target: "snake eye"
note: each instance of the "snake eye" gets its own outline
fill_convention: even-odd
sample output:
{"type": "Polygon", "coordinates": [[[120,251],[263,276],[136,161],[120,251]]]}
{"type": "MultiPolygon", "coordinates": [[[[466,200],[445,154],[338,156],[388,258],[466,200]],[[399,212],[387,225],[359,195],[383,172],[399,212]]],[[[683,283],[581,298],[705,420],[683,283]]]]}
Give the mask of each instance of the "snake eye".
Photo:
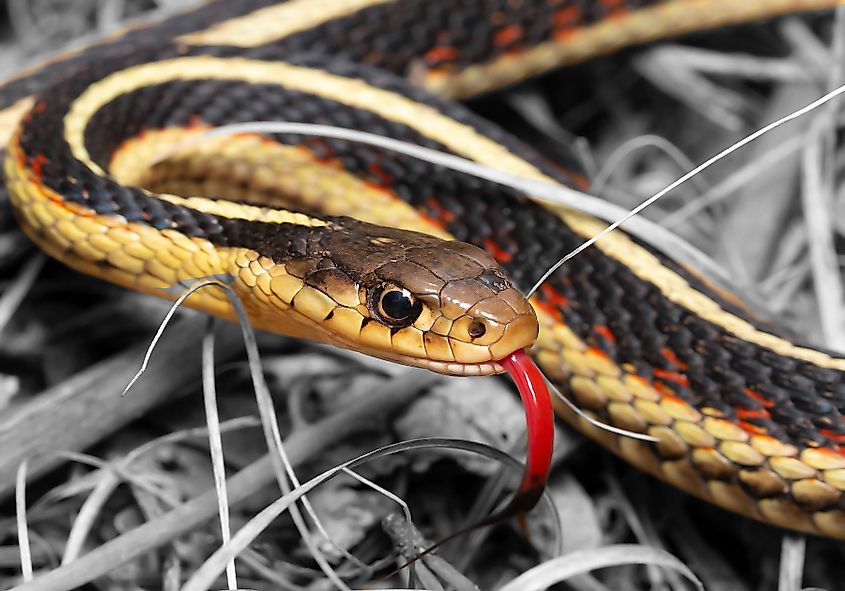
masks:
{"type": "Polygon", "coordinates": [[[371,308],[383,323],[393,327],[403,327],[412,324],[419,316],[422,310],[422,303],[407,290],[393,285],[386,285],[376,290],[373,295],[371,308]]]}

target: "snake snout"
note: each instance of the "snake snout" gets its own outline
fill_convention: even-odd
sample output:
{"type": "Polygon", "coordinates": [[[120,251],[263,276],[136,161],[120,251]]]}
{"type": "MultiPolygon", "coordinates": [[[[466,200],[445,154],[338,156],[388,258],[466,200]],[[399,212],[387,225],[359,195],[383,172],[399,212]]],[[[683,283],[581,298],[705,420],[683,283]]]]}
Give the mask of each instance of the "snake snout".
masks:
{"type": "Polygon", "coordinates": [[[532,307],[516,289],[509,287],[493,296],[483,299],[469,309],[467,313],[468,320],[465,324],[465,338],[470,342],[487,347],[493,360],[501,360],[514,351],[530,347],[538,337],[539,327],[536,315],[532,307]]]}

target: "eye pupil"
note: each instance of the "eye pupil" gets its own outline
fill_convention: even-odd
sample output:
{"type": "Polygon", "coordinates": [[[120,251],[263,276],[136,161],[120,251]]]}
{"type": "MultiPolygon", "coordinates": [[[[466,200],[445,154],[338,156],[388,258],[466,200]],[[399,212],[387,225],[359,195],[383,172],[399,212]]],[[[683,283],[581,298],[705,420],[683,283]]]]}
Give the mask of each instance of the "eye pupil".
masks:
{"type": "Polygon", "coordinates": [[[407,290],[394,288],[390,288],[383,291],[380,296],[378,303],[379,313],[387,323],[395,325],[398,324],[410,324],[418,317],[422,309],[422,304],[411,294],[407,290]]]}

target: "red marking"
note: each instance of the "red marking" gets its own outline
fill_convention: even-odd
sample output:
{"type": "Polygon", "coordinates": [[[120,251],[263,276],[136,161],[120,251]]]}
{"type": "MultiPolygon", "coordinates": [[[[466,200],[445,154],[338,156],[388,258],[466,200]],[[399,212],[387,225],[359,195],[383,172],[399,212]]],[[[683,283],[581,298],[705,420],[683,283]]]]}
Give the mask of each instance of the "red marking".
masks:
{"type": "Polygon", "coordinates": [[[660,379],[678,384],[685,387],[689,387],[689,380],[683,375],[676,372],[656,368],[653,370],[653,374],[660,379]]]}
{"type": "Polygon", "coordinates": [[[43,177],[42,167],[46,162],[46,158],[44,154],[38,154],[31,159],[30,165],[33,172],[39,180],[43,177]]]}
{"type": "Polygon", "coordinates": [[[675,397],[675,392],[670,387],[665,384],[661,382],[656,381],[652,383],[653,388],[659,392],[664,398],[670,398],[675,397]]]}
{"type": "Polygon", "coordinates": [[[750,397],[757,401],[767,408],[771,408],[776,405],[774,402],[765,398],[758,393],[748,388],[744,388],[744,393],[750,397]]]}
{"type": "Polygon", "coordinates": [[[553,38],[557,41],[564,42],[568,39],[578,30],[577,26],[581,19],[582,15],[582,10],[579,6],[573,5],[557,11],[552,15],[553,31],[553,38]]]}
{"type": "Polygon", "coordinates": [[[675,367],[682,371],[686,370],[688,366],[684,362],[680,360],[677,356],[671,349],[664,347],[660,351],[664,358],[671,364],[675,367]]]}
{"type": "Polygon", "coordinates": [[[743,421],[739,421],[738,426],[748,433],[756,435],[765,435],[766,431],[764,427],[743,421]]]}
{"type": "Polygon", "coordinates": [[[392,177],[385,171],[376,163],[371,163],[367,166],[371,174],[372,174],[378,178],[381,185],[386,187],[392,185],[392,177]]]}
{"type": "Polygon", "coordinates": [[[310,146],[306,149],[309,149],[312,155],[318,162],[324,163],[333,159],[334,155],[334,151],[329,144],[320,138],[314,137],[308,137],[306,143],[310,146]]]}
{"type": "Polygon", "coordinates": [[[185,127],[189,129],[194,129],[204,127],[206,127],[205,123],[199,115],[195,114],[190,116],[186,123],[185,127]]]}
{"type": "Polygon", "coordinates": [[[455,47],[447,46],[437,46],[427,51],[424,55],[424,60],[430,64],[436,64],[436,63],[453,61],[457,57],[458,53],[457,49],[455,47]]]}
{"type": "Polygon", "coordinates": [[[567,308],[570,303],[568,299],[548,284],[543,284],[540,289],[542,297],[537,299],[537,303],[539,307],[554,317],[559,323],[565,323],[562,308],[567,308]]]}
{"type": "MultiPolygon", "coordinates": [[[[845,434],[838,434],[826,429],[820,429],[820,433],[838,443],[845,444],[845,434]]],[[[843,454],[839,449],[816,448],[815,452],[829,455],[838,460],[843,454]]]]}
{"type": "Polygon", "coordinates": [[[540,289],[546,301],[550,304],[556,306],[564,307],[564,308],[569,306],[569,300],[553,288],[547,284],[543,284],[540,289]]]}
{"type": "Polygon", "coordinates": [[[443,220],[447,222],[451,222],[456,219],[454,214],[448,210],[443,207],[436,199],[432,197],[427,200],[426,202],[430,209],[437,213],[435,214],[439,220],[443,220]]]}
{"type": "Polygon", "coordinates": [[[572,5],[555,12],[551,17],[552,23],[555,28],[570,28],[576,25],[580,20],[582,13],[582,9],[576,5],[572,5]]]}
{"type": "Polygon", "coordinates": [[[421,219],[422,219],[436,227],[445,230],[447,229],[441,220],[434,218],[421,212],[417,212],[421,219]]]}
{"type": "Polygon", "coordinates": [[[764,419],[768,420],[772,418],[771,417],[767,409],[737,409],[736,411],[737,417],[743,420],[752,419],[764,419]]]}
{"type": "Polygon", "coordinates": [[[516,384],[523,402],[526,416],[527,442],[526,464],[520,485],[515,495],[505,510],[511,509],[516,514],[525,513],[534,507],[541,497],[549,477],[554,441],[554,414],[550,396],[542,374],[528,354],[523,350],[518,350],[500,362],[516,384]]]}
{"type": "Polygon", "coordinates": [[[38,101],[33,107],[33,111],[36,113],[42,113],[46,110],[47,104],[43,101],[38,101]]]}
{"type": "Polygon", "coordinates": [[[556,319],[560,324],[565,324],[564,316],[560,309],[546,301],[537,299],[535,302],[538,307],[556,319]]]}
{"type": "Polygon", "coordinates": [[[497,262],[502,263],[507,263],[512,260],[512,256],[508,253],[500,248],[492,239],[485,239],[484,244],[486,249],[497,262]]]}
{"type": "Polygon", "coordinates": [[[616,341],[615,337],[612,332],[607,326],[599,325],[593,325],[593,331],[602,336],[611,343],[615,343],[616,341]]]}
{"type": "Polygon", "coordinates": [[[592,355],[604,359],[608,360],[611,358],[605,352],[600,349],[591,347],[586,350],[585,355],[592,355]]]}
{"type": "Polygon", "coordinates": [[[494,43],[498,46],[502,47],[509,46],[519,40],[523,36],[524,32],[521,26],[517,25],[512,25],[503,28],[497,31],[494,36],[494,43]]]}

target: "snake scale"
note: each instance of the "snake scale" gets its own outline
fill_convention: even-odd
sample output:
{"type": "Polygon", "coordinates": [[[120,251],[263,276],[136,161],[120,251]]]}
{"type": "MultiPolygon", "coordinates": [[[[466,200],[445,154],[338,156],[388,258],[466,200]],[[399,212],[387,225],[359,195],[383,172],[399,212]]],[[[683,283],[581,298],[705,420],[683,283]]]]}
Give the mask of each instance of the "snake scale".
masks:
{"type": "MultiPolygon", "coordinates": [[[[211,2],[157,24],[137,27],[21,74],[0,87],[0,145],[6,148],[5,183],[21,227],[44,251],[79,270],[149,294],[208,275],[229,273],[257,327],[333,343],[445,373],[480,375],[500,373],[503,356],[533,344],[532,354],[546,375],[580,407],[611,424],[658,438],[656,445],[601,431],[562,406],[556,409],[568,421],[637,467],[719,506],[778,526],[845,539],[845,358],[788,340],[753,318],[734,297],[711,286],[664,254],[618,230],[559,269],[528,303],[521,294],[556,260],[604,227],[604,223],[572,210],[554,212],[515,190],[377,148],[340,140],[302,136],[241,134],[197,143],[152,167],[157,155],[216,126],[235,122],[278,120],[327,124],[376,133],[460,156],[528,178],[584,187],[584,179],[550,163],[451,99],[471,96],[632,44],[792,12],[828,11],[836,0],[290,0],[286,2],[228,0],[211,2]]],[[[221,316],[233,316],[226,299],[208,289],[190,299],[193,306],[221,316]]]]}

